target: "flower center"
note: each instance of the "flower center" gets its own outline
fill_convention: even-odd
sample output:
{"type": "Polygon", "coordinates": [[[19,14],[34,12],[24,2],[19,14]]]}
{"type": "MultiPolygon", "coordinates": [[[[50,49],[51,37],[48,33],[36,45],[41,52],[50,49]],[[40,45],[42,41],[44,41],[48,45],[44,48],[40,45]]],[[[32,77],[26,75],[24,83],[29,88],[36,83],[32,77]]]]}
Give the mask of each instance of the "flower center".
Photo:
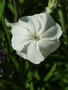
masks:
{"type": "Polygon", "coordinates": [[[35,40],[39,41],[40,39],[41,38],[37,35],[34,35],[33,38],[33,40],[35,40]]]}

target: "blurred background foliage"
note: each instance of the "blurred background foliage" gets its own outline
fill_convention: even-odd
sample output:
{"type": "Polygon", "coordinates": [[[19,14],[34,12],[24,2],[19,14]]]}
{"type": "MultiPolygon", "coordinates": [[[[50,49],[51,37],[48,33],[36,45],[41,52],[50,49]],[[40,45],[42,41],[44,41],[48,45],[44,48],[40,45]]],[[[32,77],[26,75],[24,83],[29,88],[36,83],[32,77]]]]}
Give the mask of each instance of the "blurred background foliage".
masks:
{"type": "Polygon", "coordinates": [[[0,0],[0,90],[68,90],[68,0],[0,0]],[[6,26],[5,22],[5,18],[10,22],[16,22],[19,18],[24,16],[31,15],[39,13],[44,12],[47,6],[51,9],[51,15],[55,20],[57,22],[61,25],[63,33],[63,34],[60,40],[61,42],[61,44],[57,51],[56,51],[49,56],[47,58],[45,61],[38,65],[35,65],[26,60],[23,59],[16,55],[15,51],[12,49],[11,44],[11,38],[12,36],[10,32],[12,30],[6,26]],[[51,5],[52,4],[54,5],[51,5]]]}

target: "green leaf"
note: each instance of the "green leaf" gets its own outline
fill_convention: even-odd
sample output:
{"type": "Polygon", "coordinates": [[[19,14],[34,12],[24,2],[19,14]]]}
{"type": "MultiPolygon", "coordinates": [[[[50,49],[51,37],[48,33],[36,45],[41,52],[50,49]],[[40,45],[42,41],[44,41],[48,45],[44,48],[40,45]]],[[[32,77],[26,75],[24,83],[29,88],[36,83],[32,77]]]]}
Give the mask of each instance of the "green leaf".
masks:
{"type": "Polygon", "coordinates": [[[0,39],[4,38],[3,37],[1,29],[0,30],[0,39]]]}
{"type": "Polygon", "coordinates": [[[16,86],[15,83],[4,79],[0,79],[0,90],[21,90],[20,87],[16,86]]]}
{"type": "Polygon", "coordinates": [[[45,90],[45,88],[40,89],[43,90],[45,90]]]}
{"type": "Polygon", "coordinates": [[[68,86],[64,88],[66,89],[64,90],[68,90],[68,86]]]}
{"type": "Polygon", "coordinates": [[[46,82],[50,79],[53,74],[53,72],[54,72],[56,68],[56,64],[55,63],[49,72],[48,72],[43,81],[46,82]]]}
{"type": "Polygon", "coordinates": [[[15,17],[16,15],[16,13],[14,7],[12,3],[11,2],[8,6],[11,11],[14,15],[15,17]]]}
{"type": "Polygon", "coordinates": [[[65,21],[62,9],[58,9],[58,13],[60,22],[62,27],[63,32],[65,32],[65,21]]]}
{"type": "Polygon", "coordinates": [[[35,73],[34,71],[33,75],[37,80],[40,80],[40,78],[39,74],[37,70],[35,70],[35,73]]]}
{"type": "Polygon", "coordinates": [[[11,45],[10,34],[7,28],[5,23],[5,19],[3,15],[2,14],[1,21],[1,22],[3,26],[3,31],[2,29],[4,37],[6,42],[7,42],[6,45],[9,52],[13,51],[12,50],[11,45]]]}
{"type": "Polygon", "coordinates": [[[2,0],[2,2],[0,2],[0,18],[2,14],[5,6],[5,0],[2,0]]]}
{"type": "Polygon", "coordinates": [[[18,72],[19,70],[19,64],[15,57],[10,55],[10,58],[13,63],[15,66],[18,72]]]}
{"type": "Polygon", "coordinates": [[[24,3],[24,0],[19,0],[19,1],[21,4],[24,3]]]}
{"type": "Polygon", "coordinates": [[[31,81],[30,86],[30,90],[34,90],[33,83],[31,81]]]}

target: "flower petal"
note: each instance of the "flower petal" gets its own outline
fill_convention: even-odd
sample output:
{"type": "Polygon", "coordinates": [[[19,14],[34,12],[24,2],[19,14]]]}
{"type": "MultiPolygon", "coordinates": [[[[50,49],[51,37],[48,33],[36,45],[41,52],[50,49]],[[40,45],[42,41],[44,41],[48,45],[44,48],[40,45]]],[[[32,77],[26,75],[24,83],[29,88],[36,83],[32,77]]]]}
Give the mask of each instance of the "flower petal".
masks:
{"type": "Polygon", "coordinates": [[[23,35],[21,36],[25,35],[27,36],[28,35],[29,37],[30,34],[27,28],[22,27],[20,23],[19,22],[13,26],[11,30],[12,35],[17,35],[15,36],[19,35],[23,35]]]}
{"type": "Polygon", "coordinates": [[[41,39],[38,43],[38,44],[40,48],[41,53],[46,59],[47,56],[53,52],[58,48],[60,44],[59,40],[53,40],[45,39],[41,39]]]}
{"type": "Polygon", "coordinates": [[[47,13],[47,18],[46,29],[47,30],[56,24],[56,23],[53,18],[49,15],[47,13]]]}
{"type": "Polygon", "coordinates": [[[27,59],[27,48],[29,44],[27,44],[27,46],[26,44],[20,52],[18,51],[15,52],[21,57],[25,59],[27,59]]]}
{"type": "Polygon", "coordinates": [[[39,33],[38,32],[41,28],[41,23],[38,18],[39,16],[39,14],[36,14],[32,16],[27,17],[33,22],[35,28],[35,30],[34,28],[35,33],[39,33]]]}
{"type": "Polygon", "coordinates": [[[11,39],[13,49],[15,49],[17,51],[21,51],[23,49],[24,45],[28,44],[32,41],[26,37],[23,37],[23,40],[21,37],[17,36],[18,37],[12,37],[12,41],[11,39]]]}
{"type": "Polygon", "coordinates": [[[16,50],[17,55],[18,55],[23,58],[26,59],[27,59],[27,55],[24,53],[17,51],[16,50]]]}
{"type": "Polygon", "coordinates": [[[23,27],[27,28],[30,33],[33,34],[35,33],[35,26],[33,20],[32,22],[32,17],[34,16],[26,16],[22,17],[19,21],[19,22],[23,27]]]}
{"type": "Polygon", "coordinates": [[[11,31],[13,36],[12,39],[12,46],[15,50],[20,51],[21,51],[25,44],[27,44],[31,42],[31,39],[30,34],[27,29],[24,28],[19,25],[17,25],[11,28],[13,29],[11,31]]]}
{"type": "Polygon", "coordinates": [[[46,13],[42,13],[38,15],[40,16],[38,17],[40,22],[41,22],[41,28],[38,34],[39,36],[47,30],[45,29],[47,24],[46,25],[47,21],[47,14],[46,13]]]}
{"type": "MultiPolygon", "coordinates": [[[[32,29],[29,30],[33,33],[34,31],[34,33],[38,33],[42,27],[44,22],[46,21],[45,16],[46,16],[46,12],[45,14],[43,13],[41,14],[36,14],[32,16],[28,16],[22,17],[20,21],[22,21],[24,26],[24,22],[25,22],[29,24],[32,29]],[[40,17],[41,19],[42,20],[39,19],[40,17]]],[[[30,27],[28,26],[27,26],[28,28],[30,27]]],[[[25,25],[26,27],[26,24],[25,25]]]]}
{"type": "Polygon", "coordinates": [[[53,26],[49,29],[43,34],[39,37],[43,38],[48,38],[52,40],[59,39],[62,34],[61,27],[57,24],[54,26],[53,26]]]}
{"type": "Polygon", "coordinates": [[[38,42],[36,41],[34,41],[28,46],[27,53],[28,60],[35,64],[39,64],[40,62],[44,60],[44,58],[41,54],[39,50],[38,42]]]}
{"type": "Polygon", "coordinates": [[[40,18],[40,20],[43,25],[42,25],[42,27],[39,33],[39,35],[41,35],[44,34],[50,28],[56,24],[55,21],[52,19],[52,17],[49,15],[45,13],[42,15],[42,18],[40,18]],[[42,18],[44,18],[42,19],[42,18]]]}

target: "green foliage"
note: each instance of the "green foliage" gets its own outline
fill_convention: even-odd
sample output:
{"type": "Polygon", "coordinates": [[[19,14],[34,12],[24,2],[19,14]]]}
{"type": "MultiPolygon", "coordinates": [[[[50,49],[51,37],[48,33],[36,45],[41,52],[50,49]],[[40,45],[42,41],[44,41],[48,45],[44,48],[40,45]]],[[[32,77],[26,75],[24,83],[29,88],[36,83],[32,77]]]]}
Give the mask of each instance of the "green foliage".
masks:
{"type": "MultiPolygon", "coordinates": [[[[68,0],[1,0],[0,3],[0,45],[2,48],[3,51],[4,49],[5,56],[4,60],[0,58],[0,71],[2,68],[3,72],[0,76],[0,90],[68,90],[68,51],[67,53],[68,49],[68,0]],[[11,44],[11,36],[12,38],[11,32],[11,28],[6,26],[5,22],[5,18],[10,22],[16,22],[20,17],[28,15],[32,15],[36,13],[41,13],[39,12],[45,11],[45,7],[47,7],[47,5],[50,5],[53,4],[51,15],[55,20],[57,22],[60,24],[63,32],[63,34],[60,40],[61,42],[61,44],[58,50],[51,54],[45,61],[38,65],[35,65],[23,59],[16,55],[16,52],[12,49],[11,44]]],[[[1,52],[0,54],[2,54],[1,52]]]]}
{"type": "Polygon", "coordinates": [[[0,0],[0,18],[2,14],[5,6],[5,0],[2,0],[2,3],[0,0]]]}
{"type": "Polygon", "coordinates": [[[49,72],[48,72],[43,81],[46,82],[50,79],[53,74],[53,72],[54,72],[56,68],[56,64],[55,63],[49,72]]]}

